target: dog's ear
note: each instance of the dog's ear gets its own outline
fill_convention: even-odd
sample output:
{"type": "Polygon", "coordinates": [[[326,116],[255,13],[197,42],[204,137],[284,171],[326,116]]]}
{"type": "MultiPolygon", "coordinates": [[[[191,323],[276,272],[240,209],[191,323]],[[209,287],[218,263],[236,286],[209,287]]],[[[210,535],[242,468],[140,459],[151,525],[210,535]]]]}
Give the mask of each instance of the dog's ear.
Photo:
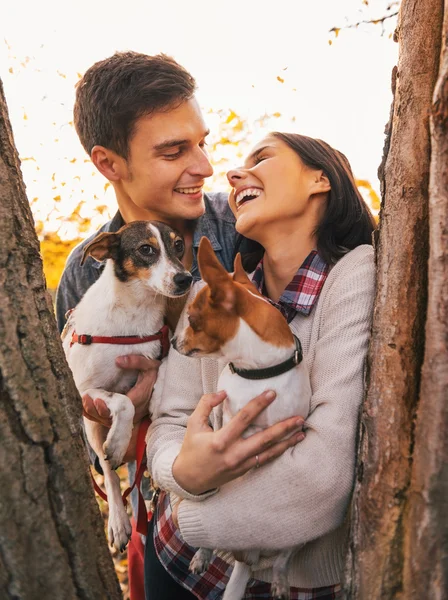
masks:
{"type": "Polygon", "coordinates": [[[198,264],[202,279],[211,287],[215,287],[218,283],[228,279],[229,277],[228,273],[218,260],[215,254],[208,238],[202,237],[200,241],[198,253],[198,264]]]}
{"type": "Polygon", "coordinates": [[[234,269],[233,280],[239,283],[244,284],[252,283],[251,282],[243,267],[242,262],[241,255],[242,254],[238,253],[235,258],[234,263],[234,269]]]}
{"type": "Polygon", "coordinates": [[[207,237],[202,237],[200,242],[198,254],[198,263],[201,275],[204,281],[208,284],[210,291],[210,299],[214,305],[223,309],[229,313],[234,309],[236,296],[233,284],[230,276],[217,258],[214,252],[210,242],[207,237]]]}
{"type": "Polygon", "coordinates": [[[120,235],[117,233],[113,233],[103,232],[94,238],[94,240],[84,247],[82,259],[80,264],[83,265],[88,255],[92,256],[96,261],[101,262],[108,258],[116,258],[120,242],[120,235]]]}

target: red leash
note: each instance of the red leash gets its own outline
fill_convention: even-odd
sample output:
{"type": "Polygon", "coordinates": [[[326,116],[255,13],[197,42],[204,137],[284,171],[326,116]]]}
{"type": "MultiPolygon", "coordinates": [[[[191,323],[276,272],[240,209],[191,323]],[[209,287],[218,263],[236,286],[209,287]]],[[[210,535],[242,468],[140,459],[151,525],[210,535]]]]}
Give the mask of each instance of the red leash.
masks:
{"type": "MultiPolygon", "coordinates": [[[[136,456],[137,467],[134,481],[132,485],[126,489],[122,496],[123,503],[126,507],[128,497],[136,486],[138,490],[138,502],[137,531],[143,535],[147,535],[147,524],[152,515],[147,514],[145,502],[141,491],[140,484],[146,465],[146,444],[145,440],[147,431],[151,422],[147,415],[140,423],[137,439],[136,456]]],[[[91,473],[94,488],[96,492],[103,500],[108,501],[106,493],[99,487],[91,473]]]]}

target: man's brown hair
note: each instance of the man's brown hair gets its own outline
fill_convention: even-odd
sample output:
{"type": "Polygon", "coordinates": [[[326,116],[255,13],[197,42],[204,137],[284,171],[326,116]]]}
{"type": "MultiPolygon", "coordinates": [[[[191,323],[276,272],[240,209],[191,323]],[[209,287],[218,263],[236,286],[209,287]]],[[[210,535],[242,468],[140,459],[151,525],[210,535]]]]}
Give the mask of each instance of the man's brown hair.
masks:
{"type": "Polygon", "coordinates": [[[83,147],[90,156],[93,147],[97,144],[114,151],[127,160],[129,151],[129,143],[134,132],[136,121],[141,117],[160,111],[171,109],[192,97],[196,88],[195,80],[188,72],[172,58],[162,54],[151,56],[134,52],[117,52],[112,56],[96,63],[88,69],[77,85],[74,109],[74,124],[83,147]]]}

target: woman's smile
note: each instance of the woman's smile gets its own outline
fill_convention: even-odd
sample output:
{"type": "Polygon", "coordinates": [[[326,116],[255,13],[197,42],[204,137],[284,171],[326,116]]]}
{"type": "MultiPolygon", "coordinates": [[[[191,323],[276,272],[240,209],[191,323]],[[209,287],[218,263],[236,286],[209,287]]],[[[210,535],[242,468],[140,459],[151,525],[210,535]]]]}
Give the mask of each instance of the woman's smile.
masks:
{"type": "Polygon", "coordinates": [[[262,187],[248,186],[244,186],[235,190],[235,203],[237,211],[241,208],[242,205],[260,196],[263,191],[262,187]]]}

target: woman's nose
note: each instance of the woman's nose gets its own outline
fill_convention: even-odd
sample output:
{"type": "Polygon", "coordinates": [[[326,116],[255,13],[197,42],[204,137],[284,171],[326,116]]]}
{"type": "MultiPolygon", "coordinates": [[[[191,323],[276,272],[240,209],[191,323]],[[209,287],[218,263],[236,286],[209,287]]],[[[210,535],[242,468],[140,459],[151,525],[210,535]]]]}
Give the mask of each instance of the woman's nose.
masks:
{"type": "Polygon", "coordinates": [[[232,187],[236,187],[239,182],[246,176],[244,170],[240,169],[232,169],[234,170],[230,170],[227,174],[227,177],[229,182],[232,187]]]}

